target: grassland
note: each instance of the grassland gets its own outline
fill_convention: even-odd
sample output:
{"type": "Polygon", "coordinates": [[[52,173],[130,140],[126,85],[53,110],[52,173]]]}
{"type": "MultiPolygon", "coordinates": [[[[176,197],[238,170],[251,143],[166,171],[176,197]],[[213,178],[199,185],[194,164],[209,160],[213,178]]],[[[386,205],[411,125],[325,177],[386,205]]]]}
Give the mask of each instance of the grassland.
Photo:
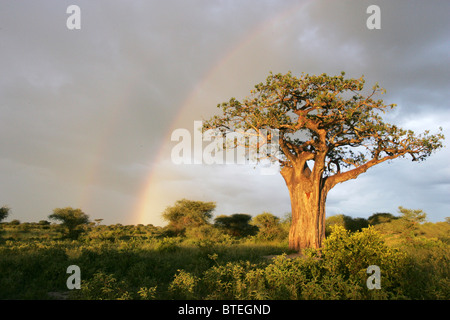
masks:
{"type": "Polygon", "coordinates": [[[63,239],[58,225],[38,223],[2,223],[0,228],[0,299],[273,299],[450,299],[450,224],[446,222],[409,224],[400,219],[380,223],[356,230],[349,230],[342,219],[330,219],[325,247],[321,251],[307,250],[301,256],[289,259],[286,255],[294,253],[288,248],[286,233],[280,233],[280,237],[254,236],[234,237],[227,234],[190,232],[191,236],[167,236],[164,228],[140,225],[90,225],[78,240],[63,239]],[[366,285],[367,277],[366,269],[370,265],[379,265],[381,270],[381,290],[369,290],[366,285]],[[69,275],[66,271],[69,265],[78,265],[81,271],[81,290],[68,290],[66,282],[69,275]]]}

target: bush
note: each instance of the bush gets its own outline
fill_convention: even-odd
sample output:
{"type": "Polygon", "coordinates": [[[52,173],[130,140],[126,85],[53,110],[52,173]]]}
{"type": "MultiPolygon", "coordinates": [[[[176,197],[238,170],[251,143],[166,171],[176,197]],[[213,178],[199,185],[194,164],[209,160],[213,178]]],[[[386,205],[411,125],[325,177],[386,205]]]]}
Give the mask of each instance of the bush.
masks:
{"type": "Polygon", "coordinates": [[[222,241],[225,237],[225,235],[219,230],[213,226],[205,224],[197,227],[190,228],[186,230],[186,237],[190,239],[194,239],[196,241],[204,241],[217,242],[222,241]]]}
{"type": "Polygon", "coordinates": [[[399,285],[402,278],[406,260],[405,255],[398,251],[387,247],[380,234],[370,228],[364,229],[360,232],[351,233],[340,226],[335,226],[321,253],[310,249],[308,256],[288,260],[284,255],[277,257],[270,263],[253,264],[247,261],[231,262],[208,269],[200,281],[204,291],[208,293],[207,299],[382,299],[403,297],[399,285]],[[382,272],[382,290],[368,290],[366,283],[368,276],[366,272],[370,265],[378,265],[382,272]]]}
{"type": "Polygon", "coordinates": [[[215,218],[214,222],[214,226],[220,230],[224,233],[231,235],[235,237],[242,237],[254,235],[257,233],[258,229],[257,227],[249,223],[252,218],[249,214],[236,213],[231,215],[232,216],[221,215],[215,218]]]}
{"type": "Polygon", "coordinates": [[[9,222],[10,227],[11,226],[16,226],[20,225],[21,222],[19,221],[21,220],[15,219],[9,222]]]}
{"type": "Polygon", "coordinates": [[[67,260],[67,256],[62,248],[52,247],[43,248],[45,247],[29,244],[31,245],[15,246],[11,248],[3,247],[0,253],[0,299],[38,299],[47,298],[47,292],[61,289],[65,286],[66,276],[65,272],[68,265],[67,260]]]}
{"type": "Polygon", "coordinates": [[[165,237],[167,238],[164,238],[159,242],[157,246],[157,250],[160,252],[173,252],[177,250],[178,246],[178,244],[181,242],[181,238],[177,237],[175,238],[171,238],[165,237]]]}
{"type": "Polygon", "coordinates": [[[89,300],[129,300],[132,298],[130,293],[128,292],[129,288],[127,286],[124,281],[117,281],[113,274],[107,274],[103,272],[98,272],[90,279],[86,281],[82,280],[81,289],[71,291],[71,295],[70,295],[72,299],[89,300]]]}
{"type": "Polygon", "coordinates": [[[365,282],[367,278],[366,270],[371,265],[376,265],[381,268],[382,276],[382,292],[386,293],[386,298],[395,296],[402,293],[398,291],[401,280],[404,275],[404,271],[406,263],[406,255],[398,250],[387,246],[381,235],[371,227],[363,229],[361,232],[352,233],[339,226],[332,228],[332,233],[325,241],[323,252],[325,266],[332,274],[341,276],[365,287],[365,282]]]}
{"type": "Polygon", "coordinates": [[[383,223],[386,223],[396,219],[398,219],[398,217],[396,217],[390,213],[374,213],[376,214],[372,214],[368,219],[369,224],[371,225],[375,225],[383,223]]]}
{"type": "MultiPolygon", "coordinates": [[[[447,222],[415,224],[414,236],[405,237],[404,217],[352,232],[343,226],[329,226],[329,233],[321,251],[311,249],[303,251],[303,257],[289,258],[283,252],[291,253],[286,243],[279,240],[263,240],[257,236],[242,239],[218,233],[218,229],[208,224],[186,229],[189,238],[181,237],[161,238],[159,229],[147,226],[100,226],[92,228],[84,240],[45,238],[46,231],[36,224],[31,224],[33,239],[18,231],[18,239],[9,238],[0,244],[0,299],[49,299],[48,292],[66,292],[67,266],[74,264],[80,266],[82,274],[82,290],[71,290],[69,298],[76,299],[278,299],[450,299],[450,255],[449,236],[450,226],[447,222]],[[369,276],[366,271],[369,265],[378,265],[381,270],[381,290],[368,290],[366,283],[369,276]],[[280,255],[270,260],[268,256],[280,255]]],[[[19,228],[5,224],[8,233],[19,228]]]]}
{"type": "MultiPolygon", "coordinates": [[[[228,262],[226,265],[214,266],[206,271],[202,280],[203,289],[205,294],[207,294],[206,299],[251,299],[252,286],[249,287],[248,279],[246,275],[255,271],[257,265],[247,261],[245,262],[228,262]]],[[[258,289],[255,293],[260,291],[258,289]]]]}
{"type": "Polygon", "coordinates": [[[337,226],[335,225],[341,226],[348,230],[352,232],[360,231],[364,228],[367,228],[369,225],[369,221],[363,218],[352,218],[352,217],[341,214],[340,215],[336,215],[328,217],[326,220],[326,233],[327,235],[331,233],[331,230],[332,226],[337,226]]]}
{"type": "Polygon", "coordinates": [[[408,255],[408,259],[405,268],[405,276],[400,284],[404,291],[406,296],[412,299],[430,299],[435,300],[437,299],[450,300],[450,247],[445,243],[436,239],[418,238],[413,241],[403,245],[402,248],[408,255]]]}
{"type": "Polygon", "coordinates": [[[174,279],[169,286],[169,291],[172,295],[174,299],[190,299],[194,298],[194,290],[196,286],[199,279],[198,278],[183,270],[176,270],[179,272],[174,277],[174,279]]]}
{"type": "Polygon", "coordinates": [[[280,218],[268,212],[263,213],[256,216],[252,218],[252,224],[258,227],[258,232],[256,236],[258,239],[271,241],[274,240],[282,240],[288,238],[288,230],[284,229],[280,221],[280,218]]]}
{"type": "Polygon", "coordinates": [[[138,294],[141,300],[152,300],[156,298],[156,294],[157,286],[153,287],[149,287],[151,288],[143,287],[139,289],[138,294]]]}

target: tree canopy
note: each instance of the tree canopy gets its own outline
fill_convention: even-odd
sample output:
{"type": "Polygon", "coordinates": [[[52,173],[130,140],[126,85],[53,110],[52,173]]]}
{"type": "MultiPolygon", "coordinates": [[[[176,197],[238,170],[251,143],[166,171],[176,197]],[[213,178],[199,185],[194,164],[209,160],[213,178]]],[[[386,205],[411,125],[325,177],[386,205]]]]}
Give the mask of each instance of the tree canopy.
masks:
{"type": "Polygon", "coordinates": [[[309,159],[319,164],[314,173],[329,178],[327,183],[331,186],[337,183],[356,177],[370,167],[387,160],[410,155],[413,161],[425,160],[432,152],[442,147],[443,133],[431,135],[429,130],[417,135],[411,130],[406,130],[384,122],[380,114],[395,108],[395,104],[385,105],[381,99],[375,99],[376,94],[385,94],[384,90],[377,83],[367,95],[363,92],[365,81],[363,77],[356,79],[346,79],[344,71],[338,76],[302,74],[298,79],[289,72],[285,75],[270,73],[265,83],[257,84],[249,97],[240,102],[235,97],[217,106],[223,110],[223,115],[213,117],[204,123],[204,129],[219,128],[225,133],[237,130],[253,130],[260,135],[262,129],[279,129],[279,141],[281,152],[271,156],[272,160],[279,161],[282,167],[292,167],[294,163],[305,164],[309,159]]]}
{"type": "Polygon", "coordinates": [[[2,206],[1,208],[0,206],[0,222],[8,217],[8,216],[10,212],[10,208],[6,206],[2,206]]]}
{"type": "Polygon", "coordinates": [[[215,202],[206,202],[183,199],[178,201],[172,206],[168,206],[162,214],[163,219],[169,222],[168,227],[169,230],[176,234],[183,234],[187,227],[198,227],[207,223],[212,217],[212,212],[215,210],[216,206],[215,202]]]}
{"type": "MultiPolygon", "coordinates": [[[[213,117],[204,123],[203,130],[214,129],[226,135],[236,132],[247,134],[248,138],[239,144],[258,151],[250,153],[259,160],[269,159],[280,164],[282,175],[290,192],[292,212],[292,224],[290,232],[290,248],[321,247],[325,234],[325,203],[328,192],[337,184],[357,177],[371,167],[386,161],[401,157],[410,156],[413,161],[423,161],[435,151],[443,147],[442,127],[437,134],[430,134],[429,130],[417,135],[411,130],[402,129],[396,125],[384,122],[381,115],[387,111],[394,108],[395,104],[386,105],[375,96],[386,92],[376,83],[370,91],[364,91],[365,78],[347,79],[344,72],[337,76],[303,74],[297,78],[289,72],[283,75],[270,73],[265,82],[257,84],[248,97],[239,102],[235,97],[217,106],[222,109],[222,114],[213,117]],[[279,152],[267,152],[274,149],[274,144],[278,144],[279,152]]],[[[237,143],[227,144],[226,148],[236,147],[237,143]]]]}
{"type": "Polygon", "coordinates": [[[49,219],[60,221],[62,226],[67,229],[67,236],[70,238],[77,238],[82,231],[82,226],[89,224],[89,216],[80,209],[75,209],[71,207],[67,207],[65,208],[57,208],[53,210],[53,214],[49,215],[49,219]]]}
{"type": "Polygon", "coordinates": [[[233,236],[241,237],[256,234],[258,228],[248,223],[252,220],[251,215],[240,213],[235,213],[230,216],[224,215],[217,216],[214,220],[214,226],[228,233],[233,236]]]}

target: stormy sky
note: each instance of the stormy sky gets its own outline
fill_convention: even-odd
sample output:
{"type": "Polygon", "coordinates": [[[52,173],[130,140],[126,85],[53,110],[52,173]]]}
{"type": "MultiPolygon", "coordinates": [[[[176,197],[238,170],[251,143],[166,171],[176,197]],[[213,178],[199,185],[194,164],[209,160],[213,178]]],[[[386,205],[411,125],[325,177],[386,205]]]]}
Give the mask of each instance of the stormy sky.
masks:
{"type": "MultiPolygon", "coordinates": [[[[397,103],[397,108],[385,115],[386,121],[420,133],[427,129],[436,132],[440,126],[448,140],[450,136],[450,19],[450,3],[445,1],[303,1],[261,0],[75,1],[29,1],[2,0],[0,4],[0,206],[8,205],[12,212],[7,220],[36,221],[46,219],[54,208],[70,206],[81,209],[93,219],[103,219],[105,224],[164,224],[160,216],[164,208],[183,198],[217,202],[216,214],[248,213],[254,216],[266,210],[282,217],[290,211],[289,194],[281,175],[263,175],[260,168],[238,165],[175,165],[171,159],[171,149],[177,144],[169,139],[174,129],[185,128],[193,133],[194,120],[206,119],[220,111],[215,106],[233,97],[243,99],[257,83],[264,81],[270,72],[281,73],[338,74],[344,70],[349,78],[364,75],[368,88],[378,82],[388,93],[381,97],[386,104],[397,103]],[[381,29],[367,29],[367,6],[377,4],[381,11],[381,29]],[[72,3],[80,7],[81,29],[69,30],[66,23],[70,15],[65,11],[72,3]]],[[[420,164],[401,158],[373,167],[357,179],[337,185],[329,194],[326,215],[341,214],[366,218],[377,211],[397,214],[398,206],[425,210],[430,221],[441,221],[450,214],[450,151],[445,147],[420,164]]]]}

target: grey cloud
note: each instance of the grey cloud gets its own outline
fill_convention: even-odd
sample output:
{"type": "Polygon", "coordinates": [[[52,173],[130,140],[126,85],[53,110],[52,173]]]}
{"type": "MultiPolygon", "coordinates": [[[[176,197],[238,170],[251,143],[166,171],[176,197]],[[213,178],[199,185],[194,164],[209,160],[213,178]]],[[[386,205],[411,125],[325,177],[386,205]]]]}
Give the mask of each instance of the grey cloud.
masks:
{"type": "MultiPolygon", "coordinates": [[[[430,113],[434,116],[431,129],[448,123],[448,77],[449,21],[446,16],[450,5],[444,2],[376,1],[382,9],[382,30],[370,31],[365,26],[367,1],[204,1],[76,1],[82,11],[82,30],[67,31],[65,10],[72,1],[2,1],[0,9],[0,203],[10,203],[16,219],[41,220],[56,206],[84,206],[92,216],[105,218],[105,223],[127,222],[150,172],[159,171],[159,188],[169,193],[166,205],[183,196],[218,202],[218,212],[249,212],[255,214],[266,210],[281,214],[289,210],[289,195],[281,177],[263,177],[245,174],[237,168],[183,168],[160,164],[170,160],[170,153],[161,153],[161,147],[171,150],[167,135],[172,129],[174,119],[188,99],[193,99],[177,124],[191,129],[193,122],[216,112],[216,104],[235,96],[239,98],[247,94],[254,84],[265,80],[268,71],[281,72],[338,73],[343,70],[353,77],[365,75],[369,87],[377,81],[388,90],[385,101],[400,104],[390,119],[403,123],[430,113]]],[[[427,181],[424,203],[436,208],[439,218],[448,204],[440,198],[447,190],[446,162],[429,162],[421,167],[420,182],[408,178],[410,167],[405,166],[403,177],[417,193],[422,180],[427,181]]],[[[345,186],[330,195],[328,208],[354,208],[354,214],[371,200],[374,211],[377,204],[384,205],[354,188],[354,203],[345,202],[345,186]]],[[[375,174],[389,178],[392,168],[375,174]]],[[[358,180],[354,184],[364,188],[367,180],[358,180]]],[[[157,220],[159,207],[150,215],[157,220]]],[[[372,183],[380,187],[383,181],[374,179],[372,183]]],[[[448,158],[448,150],[441,153],[448,158]]]]}

